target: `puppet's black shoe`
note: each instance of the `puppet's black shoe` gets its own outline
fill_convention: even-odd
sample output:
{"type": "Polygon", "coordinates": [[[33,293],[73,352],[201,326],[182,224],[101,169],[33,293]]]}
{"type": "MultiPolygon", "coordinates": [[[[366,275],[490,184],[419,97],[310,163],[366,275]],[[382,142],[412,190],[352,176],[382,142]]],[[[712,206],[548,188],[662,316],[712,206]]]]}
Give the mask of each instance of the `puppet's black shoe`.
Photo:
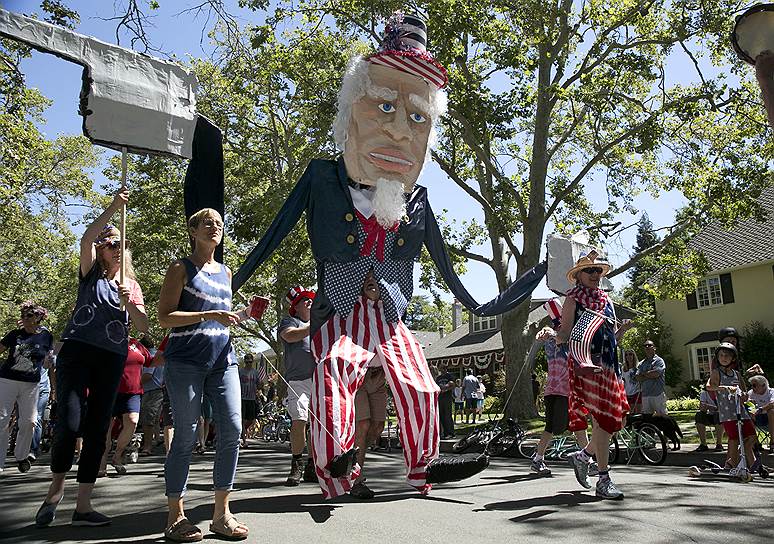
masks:
{"type": "Polygon", "coordinates": [[[456,456],[440,457],[430,462],[427,467],[426,483],[430,484],[450,482],[462,480],[475,475],[487,468],[489,464],[489,459],[487,455],[483,454],[476,455],[462,455],[456,456]]]}

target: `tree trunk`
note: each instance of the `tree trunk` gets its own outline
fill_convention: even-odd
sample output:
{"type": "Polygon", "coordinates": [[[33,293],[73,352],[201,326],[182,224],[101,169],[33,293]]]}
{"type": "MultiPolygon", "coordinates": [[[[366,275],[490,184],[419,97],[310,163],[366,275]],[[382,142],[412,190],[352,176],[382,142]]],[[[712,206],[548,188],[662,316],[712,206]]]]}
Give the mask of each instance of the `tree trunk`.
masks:
{"type": "Polygon", "coordinates": [[[504,402],[513,389],[510,400],[505,409],[506,416],[520,420],[533,418],[538,416],[533,396],[531,382],[531,368],[526,368],[526,357],[531,346],[531,339],[535,335],[524,334],[529,312],[530,303],[529,299],[514,310],[503,316],[502,336],[506,362],[506,389],[504,402]]]}

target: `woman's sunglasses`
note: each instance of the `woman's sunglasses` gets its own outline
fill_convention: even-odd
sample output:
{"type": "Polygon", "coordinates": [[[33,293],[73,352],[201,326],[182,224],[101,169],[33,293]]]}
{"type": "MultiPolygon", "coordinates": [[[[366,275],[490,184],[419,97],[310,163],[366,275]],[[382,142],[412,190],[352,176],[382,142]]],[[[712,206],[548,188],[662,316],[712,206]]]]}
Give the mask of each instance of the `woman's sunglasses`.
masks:
{"type": "MultiPolygon", "coordinates": [[[[110,249],[114,249],[122,247],[121,246],[121,240],[112,240],[102,243],[103,247],[109,247],[110,249]]],[[[131,245],[129,240],[125,240],[125,247],[128,249],[131,245]]]]}
{"type": "Polygon", "coordinates": [[[35,318],[39,315],[37,313],[33,312],[25,312],[27,313],[22,313],[21,316],[24,319],[35,318]]]}
{"type": "Polygon", "coordinates": [[[581,271],[590,275],[593,274],[600,274],[604,271],[602,267],[586,267],[581,270],[581,271]]]}

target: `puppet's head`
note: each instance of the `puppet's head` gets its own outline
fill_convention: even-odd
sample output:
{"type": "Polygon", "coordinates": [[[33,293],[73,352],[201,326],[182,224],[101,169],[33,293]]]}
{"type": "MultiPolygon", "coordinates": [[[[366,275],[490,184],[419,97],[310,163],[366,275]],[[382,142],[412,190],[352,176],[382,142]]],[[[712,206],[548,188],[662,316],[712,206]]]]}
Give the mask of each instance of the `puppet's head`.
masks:
{"type": "Polygon", "coordinates": [[[334,136],[338,147],[342,150],[349,177],[355,182],[378,187],[383,184],[382,180],[393,186],[392,193],[411,192],[429,156],[429,150],[435,135],[433,125],[446,110],[446,94],[441,90],[447,83],[446,70],[426,50],[426,25],[419,17],[395,13],[387,23],[383,39],[378,51],[367,57],[358,56],[351,60],[344,76],[338,102],[338,113],[334,126],[334,136]]]}

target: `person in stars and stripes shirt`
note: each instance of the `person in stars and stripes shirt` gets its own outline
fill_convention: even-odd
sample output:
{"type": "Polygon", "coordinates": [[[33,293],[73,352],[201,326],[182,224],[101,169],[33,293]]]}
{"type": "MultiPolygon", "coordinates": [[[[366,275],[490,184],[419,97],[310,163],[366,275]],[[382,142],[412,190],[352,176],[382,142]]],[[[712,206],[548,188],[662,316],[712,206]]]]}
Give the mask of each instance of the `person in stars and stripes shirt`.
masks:
{"type": "Polygon", "coordinates": [[[593,428],[591,450],[587,447],[568,456],[568,461],[575,470],[576,478],[583,487],[590,489],[591,485],[588,478],[592,451],[596,452],[599,471],[596,493],[598,497],[609,499],[623,499],[623,493],[615,486],[610,478],[608,464],[610,435],[620,430],[629,407],[617,358],[617,340],[632,325],[628,320],[621,322],[618,328],[613,304],[605,292],[599,288],[600,279],[610,271],[609,265],[595,249],[586,254],[582,254],[576,263],[567,273],[568,282],[576,286],[567,292],[562,312],[562,323],[573,327],[562,327],[557,336],[557,344],[569,351],[568,364],[570,374],[569,429],[573,432],[587,428],[586,416],[591,415],[593,428]]]}

